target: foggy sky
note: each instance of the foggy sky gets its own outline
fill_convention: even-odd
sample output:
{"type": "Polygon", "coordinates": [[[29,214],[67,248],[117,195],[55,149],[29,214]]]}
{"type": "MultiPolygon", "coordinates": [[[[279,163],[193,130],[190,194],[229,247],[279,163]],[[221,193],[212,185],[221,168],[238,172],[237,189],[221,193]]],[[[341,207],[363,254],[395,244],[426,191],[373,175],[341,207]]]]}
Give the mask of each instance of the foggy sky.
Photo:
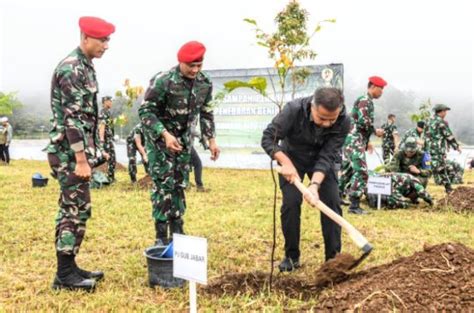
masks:
{"type": "MultiPolygon", "coordinates": [[[[115,24],[117,32],[112,35],[109,49],[102,58],[95,60],[101,94],[110,94],[120,88],[125,78],[130,78],[133,83],[146,87],[150,78],[157,72],[168,69],[176,64],[176,53],[181,44],[189,40],[199,40],[206,44],[208,50],[203,69],[251,68],[272,66],[265,49],[256,45],[252,27],[241,20],[246,17],[255,19],[266,32],[274,31],[273,17],[286,5],[287,0],[260,0],[218,1],[214,0],[134,1],[11,1],[0,0],[0,91],[19,91],[20,95],[35,93],[49,95],[51,76],[56,64],[79,44],[78,18],[83,15],[99,16],[115,24]]],[[[467,1],[389,1],[329,1],[301,0],[302,6],[309,11],[311,28],[321,19],[336,18],[338,23],[326,25],[315,37],[312,46],[319,54],[313,64],[344,63],[346,81],[359,85],[364,91],[368,75],[381,75],[389,84],[403,90],[413,90],[421,97],[430,97],[435,102],[449,103],[454,109],[457,102],[473,101],[474,43],[474,20],[467,1]]]]}

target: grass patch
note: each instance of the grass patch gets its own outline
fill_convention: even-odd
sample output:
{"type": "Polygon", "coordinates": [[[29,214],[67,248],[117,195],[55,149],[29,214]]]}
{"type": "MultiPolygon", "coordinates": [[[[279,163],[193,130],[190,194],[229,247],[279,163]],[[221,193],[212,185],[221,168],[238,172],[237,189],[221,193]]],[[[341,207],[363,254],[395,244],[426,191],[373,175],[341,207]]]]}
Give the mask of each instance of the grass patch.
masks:
{"type": "MultiPolygon", "coordinates": [[[[122,171],[117,174],[118,183],[110,187],[92,192],[92,214],[78,260],[87,269],[101,269],[105,271],[105,280],[99,283],[96,293],[54,292],[50,287],[56,267],[54,245],[54,218],[57,212],[58,184],[52,178],[46,188],[31,188],[31,177],[34,172],[49,173],[47,162],[14,160],[10,166],[0,166],[0,311],[60,310],[109,311],[114,310],[165,311],[188,310],[188,289],[167,291],[148,288],[146,262],[142,251],[154,243],[154,229],[151,217],[151,207],[148,191],[130,187],[128,174],[122,171]]],[[[213,190],[209,193],[197,193],[192,190],[187,194],[188,211],[185,216],[185,230],[187,234],[209,238],[209,280],[230,272],[238,273],[260,271],[269,272],[269,266],[272,241],[272,213],[273,185],[269,171],[251,170],[206,169],[204,173],[205,184],[213,190]]],[[[368,238],[375,248],[372,253],[359,269],[366,269],[421,250],[425,242],[430,244],[457,241],[474,249],[474,216],[455,213],[451,210],[429,211],[422,205],[405,210],[374,211],[368,216],[353,216],[346,214],[346,218],[368,238]]],[[[279,311],[285,309],[296,309],[317,303],[317,298],[306,301],[287,297],[281,294],[270,294],[262,290],[262,294],[215,297],[198,293],[199,307],[217,311],[238,310],[279,311]]],[[[318,213],[306,204],[303,209],[301,243],[303,268],[296,273],[302,277],[314,272],[323,261],[323,246],[318,213]]],[[[344,235],[343,250],[356,256],[360,254],[356,246],[344,235]]],[[[283,255],[283,241],[278,220],[277,231],[277,262],[283,255]]],[[[428,188],[437,200],[444,197],[443,188],[432,184],[428,188]]],[[[465,183],[474,182],[473,171],[465,174],[465,183]]]]}

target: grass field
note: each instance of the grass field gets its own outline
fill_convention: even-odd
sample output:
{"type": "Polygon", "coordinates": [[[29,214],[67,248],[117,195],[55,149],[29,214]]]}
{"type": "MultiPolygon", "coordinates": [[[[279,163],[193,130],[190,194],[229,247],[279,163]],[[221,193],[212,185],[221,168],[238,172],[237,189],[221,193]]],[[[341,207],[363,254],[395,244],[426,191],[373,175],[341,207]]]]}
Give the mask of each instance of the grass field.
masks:
{"type": "MultiPolygon", "coordinates": [[[[184,311],[188,309],[188,288],[169,291],[148,288],[146,261],[142,251],[154,242],[154,233],[148,192],[130,186],[127,172],[118,172],[118,183],[106,189],[94,190],[92,194],[93,212],[78,259],[79,264],[88,269],[99,268],[105,271],[106,276],[93,294],[77,292],[53,292],[50,287],[55,272],[54,219],[57,209],[58,185],[52,178],[46,188],[31,188],[31,177],[34,172],[49,173],[47,162],[13,160],[11,166],[0,166],[0,311],[136,311],[184,311]]],[[[197,193],[192,190],[187,194],[188,210],[185,217],[185,230],[188,234],[208,238],[209,250],[208,276],[210,281],[225,273],[262,271],[269,272],[272,236],[273,185],[269,171],[245,170],[204,169],[204,179],[211,193],[197,193]]],[[[376,248],[358,270],[385,263],[420,250],[425,242],[432,244],[455,241],[474,248],[474,216],[456,214],[448,208],[436,212],[430,211],[423,204],[406,210],[376,211],[365,217],[345,215],[368,239],[376,248]]],[[[280,311],[286,309],[295,309],[317,303],[317,297],[309,302],[263,291],[257,296],[246,295],[215,297],[201,294],[198,289],[198,306],[207,311],[249,311],[253,310],[280,311]]],[[[301,247],[303,267],[295,274],[303,279],[318,268],[323,259],[323,247],[318,212],[306,205],[303,210],[301,247]]],[[[360,253],[353,243],[344,235],[343,250],[356,256],[360,253]]],[[[279,262],[283,254],[283,242],[278,221],[276,257],[279,262]]],[[[443,188],[430,184],[429,190],[437,200],[444,197],[443,188]]],[[[465,175],[465,183],[474,181],[474,172],[465,175]]]]}

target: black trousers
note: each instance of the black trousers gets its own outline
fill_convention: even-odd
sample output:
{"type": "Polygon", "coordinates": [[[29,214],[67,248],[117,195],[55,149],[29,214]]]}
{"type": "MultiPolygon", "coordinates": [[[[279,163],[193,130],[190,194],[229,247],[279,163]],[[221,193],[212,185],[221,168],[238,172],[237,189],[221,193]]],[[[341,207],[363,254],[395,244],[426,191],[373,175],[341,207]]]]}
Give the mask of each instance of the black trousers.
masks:
{"type": "MultiPolygon", "coordinates": [[[[283,201],[281,209],[281,219],[282,229],[285,240],[285,256],[294,259],[299,259],[300,255],[299,242],[300,244],[301,206],[303,199],[301,192],[295,186],[291,184],[281,175],[279,175],[279,182],[283,197],[283,201]]],[[[323,213],[320,213],[320,218],[325,250],[325,261],[334,258],[341,250],[341,227],[335,223],[323,213]]],[[[340,206],[340,198],[338,190],[338,184],[335,171],[331,171],[326,176],[320,187],[319,194],[320,200],[335,212],[342,216],[342,210],[340,206]]],[[[294,164],[301,179],[306,175],[311,178],[313,172],[307,168],[302,167],[294,164]]]]}
{"type": "Polygon", "coordinates": [[[10,162],[9,150],[9,146],[2,144],[0,146],[0,159],[5,162],[8,163],[10,162]]]}
{"type": "Polygon", "coordinates": [[[202,177],[202,163],[200,158],[197,152],[194,147],[192,147],[191,152],[191,164],[194,170],[194,172],[195,182],[197,186],[203,186],[202,177]]]}

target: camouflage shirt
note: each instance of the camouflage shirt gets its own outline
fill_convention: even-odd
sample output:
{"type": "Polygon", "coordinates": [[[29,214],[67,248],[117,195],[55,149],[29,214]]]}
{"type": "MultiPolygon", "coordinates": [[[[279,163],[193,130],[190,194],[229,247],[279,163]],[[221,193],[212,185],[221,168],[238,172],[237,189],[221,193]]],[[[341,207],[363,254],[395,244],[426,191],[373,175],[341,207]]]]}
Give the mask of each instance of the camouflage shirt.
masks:
{"type": "Polygon", "coordinates": [[[145,146],[145,141],[143,129],[143,128],[140,122],[133,128],[127,137],[126,141],[127,143],[127,145],[136,145],[135,140],[136,137],[139,136],[141,140],[142,145],[145,146]]]}
{"type": "Polygon", "coordinates": [[[450,128],[445,120],[439,116],[435,114],[427,123],[424,129],[425,143],[425,147],[428,152],[432,155],[446,154],[447,150],[448,144],[454,149],[458,149],[459,145],[456,140],[450,128]]]}
{"type": "Polygon", "coordinates": [[[59,63],[55,70],[52,78],[51,91],[51,107],[53,115],[51,119],[51,129],[49,133],[50,143],[46,149],[50,153],[57,153],[59,145],[66,149],[71,149],[75,152],[85,151],[86,157],[90,160],[96,158],[99,151],[97,151],[99,141],[97,128],[98,106],[97,102],[98,84],[96,78],[96,74],[93,63],[86,57],[79,47],[78,47],[59,63]]]}
{"type": "Polygon", "coordinates": [[[403,146],[406,141],[407,138],[412,137],[416,138],[417,139],[421,138],[421,134],[419,134],[416,127],[411,129],[410,129],[404,133],[403,137],[401,138],[399,146],[400,146],[400,149],[398,150],[402,150],[403,146]]]}
{"type": "Polygon", "coordinates": [[[423,169],[423,157],[424,153],[418,149],[413,157],[409,158],[406,156],[403,150],[396,152],[387,168],[388,171],[393,172],[404,173],[408,173],[414,176],[429,177],[431,174],[431,169],[423,169]],[[410,172],[409,167],[410,165],[414,165],[420,170],[420,174],[416,175],[410,172]]]}
{"type": "Polygon", "coordinates": [[[380,127],[384,130],[383,140],[382,138],[382,144],[385,146],[393,146],[395,145],[394,138],[394,134],[397,134],[398,132],[396,125],[393,123],[388,123],[388,122],[384,124],[380,127]]]}
{"type": "Polygon", "coordinates": [[[187,79],[180,73],[179,66],[172,68],[169,72],[160,73],[153,77],[147,90],[145,96],[144,101],[139,109],[139,115],[145,130],[148,139],[154,143],[160,139],[162,133],[166,130],[175,136],[185,148],[191,148],[190,139],[190,133],[194,122],[198,115],[200,119],[201,133],[207,140],[215,137],[215,127],[213,113],[210,101],[212,98],[212,84],[208,76],[201,71],[194,80],[187,79]]]}
{"type": "Polygon", "coordinates": [[[361,96],[356,100],[350,113],[351,123],[351,129],[349,135],[353,137],[358,136],[362,136],[363,143],[367,145],[370,139],[370,137],[375,131],[373,124],[374,124],[374,105],[371,97],[367,94],[368,95],[361,96]]]}
{"type": "Polygon", "coordinates": [[[114,122],[109,109],[104,108],[100,111],[99,118],[99,122],[100,124],[105,126],[104,141],[107,142],[111,142],[113,141],[114,133],[114,122]]]}

